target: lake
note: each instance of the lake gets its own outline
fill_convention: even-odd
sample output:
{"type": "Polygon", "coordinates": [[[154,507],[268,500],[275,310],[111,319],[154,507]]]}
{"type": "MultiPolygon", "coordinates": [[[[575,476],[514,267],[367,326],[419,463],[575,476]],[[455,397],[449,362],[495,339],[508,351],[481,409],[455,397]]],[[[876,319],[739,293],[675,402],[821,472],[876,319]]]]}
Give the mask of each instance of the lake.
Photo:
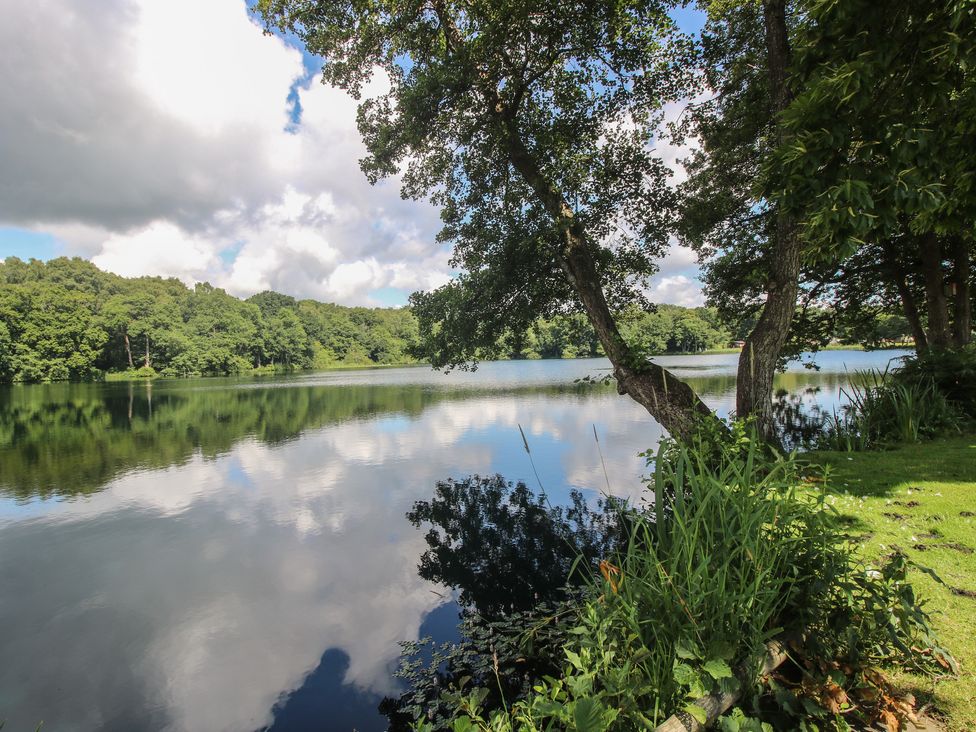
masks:
{"type": "MultiPolygon", "coordinates": [[[[0,716],[5,732],[28,730],[124,730],[383,730],[386,723],[375,706],[399,688],[393,676],[400,642],[428,634],[450,639],[458,611],[449,591],[418,578],[417,563],[425,548],[423,533],[404,518],[415,501],[430,498],[437,480],[499,473],[537,490],[540,481],[553,502],[565,500],[570,489],[638,498],[645,461],[637,453],[655,446],[662,432],[641,407],[609,387],[577,384],[577,378],[607,374],[606,360],[489,362],[473,373],[442,374],[420,367],[231,379],[163,380],[147,383],[65,384],[0,387],[0,716]]],[[[883,367],[906,352],[826,351],[815,356],[819,372],[793,363],[777,384],[794,392],[818,386],[817,401],[828,408],[838,405],[850,370],[883,367]]],[[[734,405],[735,355],[667,356],[656,360],[690,382],[723,415],[734,405]]]]}

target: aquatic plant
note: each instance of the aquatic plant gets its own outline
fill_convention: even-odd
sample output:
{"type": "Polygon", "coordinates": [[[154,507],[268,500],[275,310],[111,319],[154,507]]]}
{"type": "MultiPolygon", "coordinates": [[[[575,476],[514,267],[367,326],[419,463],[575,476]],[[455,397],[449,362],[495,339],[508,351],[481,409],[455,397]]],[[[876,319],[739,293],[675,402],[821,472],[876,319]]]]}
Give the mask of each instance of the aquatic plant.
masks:
{"type": "MultiPolygon", "coordinates": [[[[652,458],[654,472],[648,486],[654,497],[653,511],[627,510],[627,541],[598,565],[568,622],[563,622],[561,670],[531,679],[531,693],[520,699],[496,699],[487,685],[466,677],[449,682],[439,700],[453,710],[453,719],[416,719],[416,729],[564,729],[587,730],[652,728],[677,711],[705,723],[707,714],[697,700],[713,692],[744,697],[748,713],[794,720],[792,728],[846,729],[833,721],[843,711],[868,722],[905,719],[911,706],[893,697],[876,665],[893,662],[929,670],[953,665],[949,655],[934,639],[925,612],[905,578],[906,559],[896,554],[878,568],[864,567],[825,502],[823,494],[804,486],[792,457],[773,455],[739,427],[725,449],[666,441],[652,458]],[[758,673],[774,638],[788,645],[792,664],[763,686],[758,673]]],[[[765,729],[760,721],[745,722],[742,710],[720,723],[727,729],[765,729]]],[[[500,682],[503,672],[495,665],[495,680],[500,682]]]]}
{"type": "Polygon", "coordinates": [[[887,371],[861,371],[853,373],[850,387],[840,391],[850,402],[829,418],[823,439],[818,444],[829,449],[856,450],[868,449],[896,442],[915,442],[947,432],[959,430],[961,415],[949,402],[934,380],[923,374],[910,377],[892,374],[887,371]]]}

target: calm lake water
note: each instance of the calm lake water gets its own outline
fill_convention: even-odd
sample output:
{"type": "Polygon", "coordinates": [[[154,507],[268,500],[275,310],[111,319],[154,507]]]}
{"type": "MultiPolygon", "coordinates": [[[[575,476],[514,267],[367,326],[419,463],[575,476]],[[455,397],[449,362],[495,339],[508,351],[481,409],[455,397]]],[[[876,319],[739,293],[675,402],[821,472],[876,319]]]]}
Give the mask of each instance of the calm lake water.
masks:
{"type": "MultiPolygon", "coordinates": [[[[517,426],[524,429],[540,479],[555,503],[572,488],[637,497],[644,463],[637,453],[655,446],[662,431],[638,405],[607,387],[579,386],[573,380],[606,373],[608,362],[593,360],[486,363],[475,373],[440,374],[424,368],[319,373],[272,378],[0,387],[0,716],[5,732],[32,730],[43,720],[45,730],[385,730],[375,705],[399,690],[393,675],[401,641],[428,634],[449,639],[458,612],[449,592],[417,577],[417,562],[425,547],[423,533],[403,518],[415,501],[430,498],[438,480],[496,473],[538,487],[517,426]],[[593,431],[595,425],[606,466],[605,476],[593,431]]],[[[831,351],[817,355],[818,372],[794,363],[778,384],[793,391],[819,385],[821,405],[837,405],[849,370],[881,367],[905,353],[831,351]]],[[[696,388],[723,414],[734,404],[735,355],[658,358],[696,388]]]]}

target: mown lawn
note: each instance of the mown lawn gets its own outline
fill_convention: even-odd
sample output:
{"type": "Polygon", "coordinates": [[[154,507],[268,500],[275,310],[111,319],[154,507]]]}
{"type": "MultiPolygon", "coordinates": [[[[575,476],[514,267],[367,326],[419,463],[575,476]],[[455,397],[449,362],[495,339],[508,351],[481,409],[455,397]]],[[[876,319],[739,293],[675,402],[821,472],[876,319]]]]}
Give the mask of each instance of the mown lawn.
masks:
{"type": "Polygon", "coordinates": [[[913,582],[920,596],[924,598],[943,645],[953,653],[960,665],[960,676],[930,681],[899,672],[893,673],[896,683],[910,689],[921,703],[933,704],[933,716],[942,717],[948,730],[976,730],[976,543],[976,435],[903,446],[887,451],[852,453],[812,453],[806,459],[829,467],[828,498],[850,524],[853,534],[861,535],[866,556],[878,556],[900,548],[914,561],[935,571],[948,586],[942,586],[922,572],[913,571],[913,582]]]}

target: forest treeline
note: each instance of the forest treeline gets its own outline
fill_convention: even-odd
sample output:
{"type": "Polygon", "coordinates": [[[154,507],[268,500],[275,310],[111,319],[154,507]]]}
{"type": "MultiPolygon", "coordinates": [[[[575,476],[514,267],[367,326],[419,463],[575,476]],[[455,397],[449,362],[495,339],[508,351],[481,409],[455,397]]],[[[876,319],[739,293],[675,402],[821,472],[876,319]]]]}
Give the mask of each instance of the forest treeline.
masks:
{"type": "MultiPolygon", "coordinates": [[[[0,262],[0,380],[26,382],[98,379],[104,374],[142,369],[169,376],[234,374],[262,368],[321,368],[414,362],[418,336],[417,320],[409,308],[345,307],[266,291],[242,300],[204,282],[190,289],[179,280],[154,277],[125,278],[102,270],[82,258],[25,261],[12,257],[0,262]]],[[[715,309],[660,305],[654,313],[633,309],[622,316],[624,336],[640,342],[646,351],[655,353],[699,351],[728,346],[737,334],[720,320],[715,309]]],[[[591,325],[583,315],[568,314],[537,320],[526,332],[506,334],[502,354],[510,358],[559,358],[603,355],[591,325]]]]}

